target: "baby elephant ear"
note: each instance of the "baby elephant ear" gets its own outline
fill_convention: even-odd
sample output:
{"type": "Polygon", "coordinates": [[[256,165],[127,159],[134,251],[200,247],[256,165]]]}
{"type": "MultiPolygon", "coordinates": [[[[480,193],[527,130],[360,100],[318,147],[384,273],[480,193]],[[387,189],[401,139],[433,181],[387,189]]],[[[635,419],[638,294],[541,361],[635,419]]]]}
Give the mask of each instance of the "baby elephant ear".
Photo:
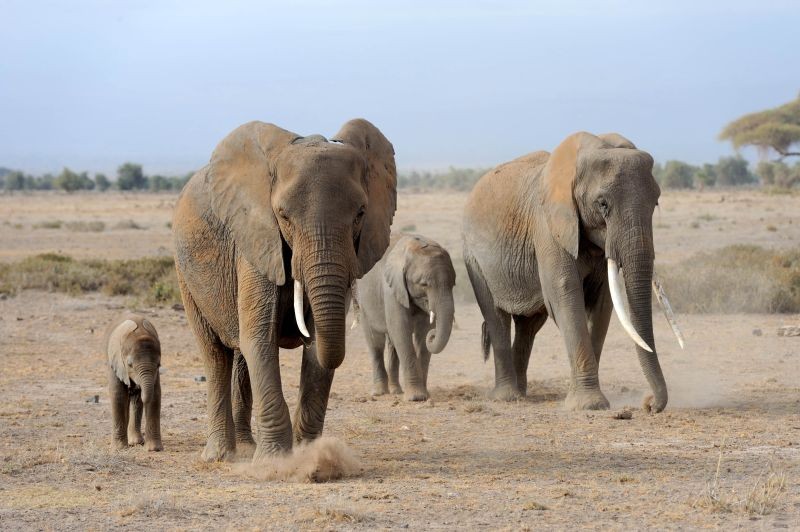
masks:
{"type": "Polygon", "coordinates": [[[276,284],[283,285],[285,281],[281,233],[271,205],[271,189],[278,156],[298,135],[271,124],[255,121],[240,126],[219,143],[212,155],[207,176],[210,186],[212,211],[230,232],[238,250],[250,264],[276,284]]]}
{"type": "Polygon", "coordinates": [[[119,380],[130,386],[130,380],[127,370],[127,366],[124,359],[123,348],[124,343],[129,334],[136,330],[138,326],[133,320],[128,319],[124,321],[115,328],[109,336],[107,348],[107,354],[110,365],[119,380]]]}
{"type": "Polygon", "coordinates": [[[545,212],[549,231],[562,248],[566,250],[573,258],[577,258],[579,245],[579,219],[574,197],[574,192],[578,171],[578,154],[584,143],[597,138],[588,133],[580,132],[569,136],[551,153],[543,170],[542,179],[543,192],[542,199],[542,205],[545,212]]]}
{"type": "Polygon", "coordinates": [[[410,308],[410,300],[405,281],[405,275],[407,264],[407,248],[403,239],[397,242],[391,250],[387,254],[384,264],[384,280],[394,297],[403,307],[410,308]]]}
{"type": "Polygon", "coordinates": [[[619,148],[636,149],[636,146],[629,140],[621,135],[617,133],[607,133],[605,134],[598,135],[598,138],[608,145],[614,148],[619,148]]]}
{"type": "Polygon", "coordinates": [[[157,331],[154,325],[147,319],[142,319],[142,326],[155,340],[160,341],[157,331]]]}
{"type": "Polygon", "coordinates": [[[391,224],[396,208],[396,194],[397,176],[393,146],[377,127],[363,119],[353,119],[344,124],[340,130],[332,139],[352,146],[363,154],[366,166],[366,184],[368,200],[363,226],[358,245],[358,259],[360,267],[359,278],[367,273],[381,258],[389,245],[391,224]]]}

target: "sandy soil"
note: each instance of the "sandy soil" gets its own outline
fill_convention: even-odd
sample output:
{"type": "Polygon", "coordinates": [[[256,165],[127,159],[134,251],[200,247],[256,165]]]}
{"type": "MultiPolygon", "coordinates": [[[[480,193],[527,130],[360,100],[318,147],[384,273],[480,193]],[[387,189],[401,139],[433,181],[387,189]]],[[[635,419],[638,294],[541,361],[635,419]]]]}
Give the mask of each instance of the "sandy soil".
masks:
{"type": "MultiPolygon", "coordinates": [[[[105,528],[318,528],[556,529],[800,528],[800,338],[777,337],[776,327],[800,322],[800,315],[680,315],[688,349],[680,351],[663,319],[656,319],[656,338],[671,397],[666,413],[647,415],[637,408],[647,387],[629,341],[614,318],[601,365],[601,383],[613,406],[610,412],[564,412],[568,368],[561,337],[550,322],[537,337],[529,373],[530,398],[516,403],[495,403],[484,397],[493,380],[493,362],[483,363],[479,347],[480,314],[473,304],[457,305],[458,326],[446,350],[432,359],[428,403],[407,403],[393,396],[369,397],[371,370],[360,331],[350,332],[347,358],[335,377],[325,433],[344,442],[360,461],[361,471],[353,478],[322,484],[262,480],[264,467],[201,463],[205,424],[205,385],[194,381],[204,370],[182,312],[155,308],[142,309],[158,327],[164,345],[162,428],[165,452],[149,454],[139,447],[120,452],[110,451],[110,411],[100,344],[103,329],[129,301],[95,294],[78,298],[32,291],[0,303],[0,529],[105,528]],[[747,511],[744,505],[765,499],[775,504],[767,516],[747,511]],[[755,487],[784,478],[784,490],[764,497],[755,487]],[[625,406],[633,407],[632,420],[612,419],[625,406]],[[719,502],[709,504],[707,494],[719,493],[719,502]]],[[[170,253],[169,219],[173,196],[130,195],[35,196],[0,197],[0,260],[13,261],[35,253],[60,250],[77,257],[131,257],[170,253]],[[97,233],[33,228],[38,222],[52,221],[103,220],[107,229],[97,233]],[[145,230],[113,229],[120,220],[133,220],[145,230]]],[[[800,243],[800,203],[796,196],[772,196],[751,192],[664,193],[655,228],[660,263],[678,260],[694,252],[740,241],[785,248],[800,243]]],[[[403,194],[394,228],[412,229],[438,240],[460,257],[458,229],[464,194],[403,194]]],[[[293,412],[299,377],[299,352],[283,351],[281,357],[285,394],[293,412]]]]}

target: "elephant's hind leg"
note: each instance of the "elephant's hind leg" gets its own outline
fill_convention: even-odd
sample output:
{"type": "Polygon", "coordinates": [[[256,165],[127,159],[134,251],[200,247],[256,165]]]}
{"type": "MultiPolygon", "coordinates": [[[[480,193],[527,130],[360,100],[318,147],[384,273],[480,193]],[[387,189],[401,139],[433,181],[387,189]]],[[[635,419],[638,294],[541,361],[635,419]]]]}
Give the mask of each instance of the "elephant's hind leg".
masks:
{"type": "Polygon", "coordinates": [[[523,397],[527,394],[527,371],[532,348],[535,336],[547,320],[547,313],[541,313],[529,317],[523,316],[514,316],[514,339],[512,349],[518,390],[523,397]]]}
{"type": "Polygon", "coordinates": [[[386,344],[387,348],[386,355],[387,370],[389,382],[389,392],[396,395],[404,393],[399,381],[399,357],[396,349],[390,340],[387,339],[386,344]]]}
{"type": "Polygon", "coordinates": [[[490,398],[498,400],[514,400],[520,398],[520,393],[517,383],[517,376],[512,359],[512,353],[510,333],[510,314],[496,307],[488,286],[479,268],[472,258],[465,257],[465,263],[473,289],[486,325],[490,344],[494,354],[495,374],[495,387],[490,393],[490,398]]]}
{"type": "Polygon", "coordinates": [[[135,393],[131,393],[129,399],[129,416],[127,436],[129,445],[141,445],[145,442],[141,431],[141,427],[143,410],[143,405],[140,392],[135,393]]]}
{"type": "Polygon", "coordinates": [[[319,364],[314,346],[303,348],[303,357],[302,361],[299,391],[299,398],[294,418],[293,437],[295,442],[310,441],[315,439],[322,434],[330,390],[335,370],[324,369],[319,364]]]}
{"type": "Polygon", "coordinates": [[[187,317],[203,356],[207,380],[207,404],[208,426],[207,442],[201,456],[206,461],[222,461],[232,459],[235,453],[236,446],[231,401],[231,387],[233,351],[222,344],[220,340],[202,316],[178,271],[178,278],[187,317]]]}
{"type": "Polygon", "coordinates": [[[377,396],[389,393],[388,375],[385,367],[384,358],[384,352],[386,341],[386,335],[373,330],[365,323],[363,328],[373,368],[373,381],[371,394],[377,396]]]}
{"type": "Polygon", "coordinates": [[[250,455],[255,449],[255,441],[252,435],[251,427],[252,405],[253,400],[249,374],[246,362],[240,350],[235,350],[232,371],[232,408],[237,448],[238,453],[250,451],[250,455]]]}

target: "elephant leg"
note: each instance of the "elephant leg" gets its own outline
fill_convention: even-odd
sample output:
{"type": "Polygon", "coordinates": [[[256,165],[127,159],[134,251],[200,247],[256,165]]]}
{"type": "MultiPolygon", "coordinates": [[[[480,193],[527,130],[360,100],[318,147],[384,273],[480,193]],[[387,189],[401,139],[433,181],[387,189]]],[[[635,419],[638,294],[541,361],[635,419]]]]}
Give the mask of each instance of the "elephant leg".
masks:
{"type": "Polygon", "coordinates": [[[255,441],[252,435],[251,427],[252,405],[253,400],[249,374],[246,362],[240,350],[235,350],[232,371],[232,409],[234,422],[236,443],[239,450],[250,447],[253,451],[255,447],[255,441]]]}
{"type": "Polygon", "coordinates": [[[118,379],[113,369],[109,368],[109,392],[111,407],[113,425],[112,432],[112,445],[119,450],[128,446],[127,434],[129,411],[129,394],[128,387],[118,379]]]}
{"type": "Polygon", "coordinates": [[[293,435],[288,406],[283,396],[280,369],[277,332],[280,326],[280,320],[278,316],[279,288],[242,261],[239,271],[238,309],[240,348],[246,362],[252,390],[256,447],[253,457],[254,463],[266,459],[272,455],[289,451],[292,446],[293,435]]]}
{"type": "Polygon", "coordinates": [[[386,335],[373,330],[365,323],[363,328],[368,348],[372,362],[373,376],[372,395],[378,396],[389,393],[388,377],[384,362],[384,351],[386,343],[386,335]]]}
{"type": "Polygon", "coordinates": [[[512,359],[512,354],[510,332],[510,315],[501,309],[497,308],[485,279],[473,260],[469,259],[465,261],[469,277],[480,309],[485,322],[490,344],[494,355],[495,375],[495,387],[489,394],[492,399],[509,401],[521,398],[517,383],[517,378],[512,359]]]}
{"type": "Polygon", "coordinates": [[[402,366],[402,375],[405,401],[423,401],[428,399],[428,393],[425,388],[419,363],[413,340],[413,322],[410,316],[404,315],[387,323],[389,337],[402,366]]]}
{"type": "Polygon", "coordinates": [[[588,323],[591,341],[598,367],[608,328],[613,307],[607,282],[604,281],[595,298],[591,305],[587,307],[588,323]]]}
{"type": "Polygon", "coordinates": [[[399,359],[397,351],[391,341],[387,339],[386,343],[388,348],[386,356],[387,368],[389,383],[389,392],[392,394],[402,394],[403,390],[399,381],[399,359]]]}
{"type": "Polygon", "coordinates": [[[329,396],[331,386],[335,371],[323,368],[319,365],[314,345],[310,347],[304,347],[302,360],[298,402],[295,414],[293,432],[294,442],[312,441],[322,434],[329,396]]]}
{"type": "Polygon", "coordinates": [[[160,377],[157,373],[153,389],[153,395],[148,403],[144,404],[145,416],[145,420],[144,443],[148,451],[161,451],[163,447],[161,439],[160,424],[161,394],[160,377]]]}
{"type": "Polygon", "coordinates": [[[144,443],[144,439],[141,432],[141,425],[143,410],[143,405],[141,397],[141,392],[137,391],[129,395],[129,417],[127,434],[128,444],[131,445],[140,445],[144,443]]]}
{"type": "Polygon", "coordinates": [[[178,278],[188,321],[192,329],[203,358],[207,380],[207,407],[208,427],[207,442],[201,456],[204,461],[220,461],[232,459],[236,448],[231,402],[231,385],[233,352],[222,343],[202,316],[179,273],[178,278]]]}
{"type": "Polygon", "coordinates": [[[427,347],[426,337],[428,332],[431,328],[427,319],[423,320],[419,320],[415,328],[414,339],[414,349],[417,354],[422,383],[427,392],[427,380],[431,354],[427,347]]]}
{"type": "Polygon", "coordinates": [[[574,263],[570,257],[561,261],[561,267],[557,272],[548,274],[540,269],[543,291],[550,314],[554,319],[561,332],[570,361],[571,373],[570,387],[565,403],[566,407],[571,410],[597,410],[609,408],[609,402],[600,389],[598,375],[598,366],[588,328],[583,287],[574,263]]]}
{"type": "Polygon", "coordinates": [[[533,315],[529,317],[521,316],[513,316],[514,322],[514,339],[512,348],[515,371],[517,379],[517,386],[520,393],[524,397],[527,393],[527,371],[532,348],[535,336],[547,320],[547,313],[533,315]]]}

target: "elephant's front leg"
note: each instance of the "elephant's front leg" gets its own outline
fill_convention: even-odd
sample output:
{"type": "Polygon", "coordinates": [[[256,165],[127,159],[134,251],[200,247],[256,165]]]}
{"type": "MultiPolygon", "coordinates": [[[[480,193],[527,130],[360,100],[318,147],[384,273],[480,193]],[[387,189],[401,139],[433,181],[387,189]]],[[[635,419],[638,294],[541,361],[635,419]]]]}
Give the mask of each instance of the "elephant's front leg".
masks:
{"type": "Polygon", "coordinates": [[[128,387],[118,379],[113,369],[109,368],[108,373],[109,387],[109,391],[113,424],[112,435],[112,444],[115,449],[122,449],[128,446],[127,436],[129,409],[129,394],[128,387]]]}
{"type": "Polygon", "coordinates": [[[240,350],[235,350],[232,373],[232,407],[237,448],[237,452],[249,450],[251,454],[255,447],[255,441],[252,435],[251,427],[252,405],[253,400],[250,379],[245,359],[240,350]]]}
{"type": "Polygon", "coordinates": [[[417,355],[420,374],[422,385],[427,395],[427,387],[427,380],[431,354],[427,347],[426,339],[428,331],[432,328],[429,323],[427,316],[423,319],[418,319],[416,325],[413,339],[414,349],[417,355]]]}
{"type": "Polygon", "coordinates": [[[155,381],[152,394],[148,402],[144,404],[145,414],[145,422],[144,443],[148,451],[159,451],[163,450],[160,427],[161,394],[160,377],[158,373],[156,373],[155,381]]]}
{"type": "Polygon", "coordinates": [[[587,324],[587,320],[582,283],[574,263],[568,264],[564,261],[561,269],[552,276],[543,275],[542,284],[543,290],[550,314],[554,319],[562,334],[569,357],[571,369],[571,384],[564,406],[571,410],[597,410],[609,408],[609,402],[600,389],[598,375],[598,365],[587,324]]]}
{"type": "Polygon", "coordinates": [[[330,391],[335,370],[323,369],[318,362],[314,345],[303,348],[303,353],[299,391],[299,398],[296,410],[293,430],[294,442],[312,441],[322,434],[330,391]]]}
{"type": "Polygon", "coordinates": [[[392,344],[397,353],[402,369],[402,374],[405,401],[426,401],[429,396],[422,377],[422,373],[413,341],[413,319],[405,313],[394,313],[394,319],[387,322],[388,334],[392,344]]]}
{"type": "Polygon", "coordinates": [[[129,416],[127,437],[129,445],[140,445],[144,443],[144,439],[141,432],[141,425],[143,410],[143,405],[140,390],[129,394],[129,416]]]}

